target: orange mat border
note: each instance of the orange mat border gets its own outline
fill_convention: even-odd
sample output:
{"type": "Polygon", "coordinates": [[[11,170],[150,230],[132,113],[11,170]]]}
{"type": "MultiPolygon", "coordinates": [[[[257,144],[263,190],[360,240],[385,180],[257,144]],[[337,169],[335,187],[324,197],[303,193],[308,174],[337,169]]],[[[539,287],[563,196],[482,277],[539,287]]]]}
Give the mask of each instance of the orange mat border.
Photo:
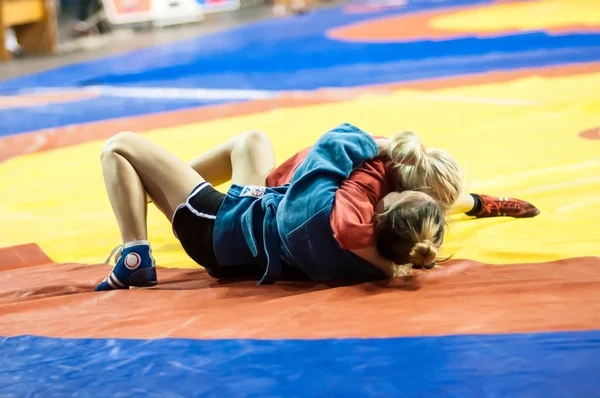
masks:
{"type": "Polygon", "coordinates": [[[284,282],[258,288],[253,281],[224,283],[212,279],[201,269],[159,269],[160,284],[156,288],[93,293],[93,286],[111,270],[108,266],[80,264],[58,264],[51,261],[36,244],[0,249],[0,336],[30,334],[54,337],[143,338],[147,339],[170,337],[211,339],[221,338],[298,339],[359,337],[366,338],[381,337],[589,330],[600,329],[600,257],[585,257],[535,264],[487,265],[467,260],[455,260],[447,267],[422,275],[386,282],[334,287],[321,284],[284,282]]]}
{"type": "Polygon", "coordinates": [[[433,90],[471,85],[498,83],[531,76],[554,77],[591,73],[600,71],[600,62],[591,63],[564,65],[540,68],[527,68],[509,71],[502,71],[409,82],[375,85],[346,89],[320,89],[310,94],[289,92],[277,98],[239,103],[215,105],[140,116],[114,119],[28,132],[0,138],[0,162],[21,155],[40,152],[96,140],[105,139],[121,131],[132,131],[141,132],[149,130],[262,112],[279,108],[305,106],[346,100],[362,93],[377,91],[385,92],[402,88],[422,90],[433,90]],[[346,95],[340,96],[340,91],[346,95]]]}

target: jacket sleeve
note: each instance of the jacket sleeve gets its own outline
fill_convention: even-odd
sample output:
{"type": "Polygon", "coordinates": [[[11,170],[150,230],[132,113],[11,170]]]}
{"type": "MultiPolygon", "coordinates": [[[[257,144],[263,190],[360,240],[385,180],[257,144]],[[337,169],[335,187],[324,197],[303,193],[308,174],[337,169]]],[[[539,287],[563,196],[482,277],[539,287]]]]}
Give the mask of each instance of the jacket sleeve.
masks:
{"type": "Polygon", "coordinates": [[[359,167],[366,161],[378,155],[379,149],[373,138],[369,135],[351,124],[345,123],[324,134],[311,149],[306,157],[296,170],[291,181],[292,185],[299,182],[308,188],[308,184],[318,184],[311,189],[323,189],[338,188],[343,181],[348,178],[352,171],[359,167]]]}
{"type": "Polygon", "coordinates": [[[318,213],[330,209],[335,199],[336,192],[344,181],[349,177],[353,170],[359,167],[366,161],[378,155],[379,149],[373,138],[358,128],[349,124],[343,124],[323,135],[312,148],[305,159],[296,170],[286,194],[279,208],[278,219],[281,223],[282,233],[288,233],[310,219],[318,213]]]}

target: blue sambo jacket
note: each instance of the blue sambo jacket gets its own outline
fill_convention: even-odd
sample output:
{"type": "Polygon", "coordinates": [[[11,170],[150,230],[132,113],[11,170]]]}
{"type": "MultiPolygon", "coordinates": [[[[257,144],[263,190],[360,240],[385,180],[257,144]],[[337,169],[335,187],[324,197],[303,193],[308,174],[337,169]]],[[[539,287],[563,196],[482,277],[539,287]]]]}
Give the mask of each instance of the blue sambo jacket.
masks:
{"type": "Polygon", "coordinates": [[[314,281],[367,281],[387,278],[383,271],[347,250],[341,248],[334,236],[330,222],[336,191],[353,170],[361,166],[364,162],[377,156],[379,149],[372,137],[353,125],[345,123],[323,135],[317,142],[295,172],[290,185],[272,188],[232,185],[216,217],[213,241],[216,258],[221,266],[255,264],[265,266],[265,273],[259,284],[273,283],[280,278],[284,263],[301,271],[314,281]]]}

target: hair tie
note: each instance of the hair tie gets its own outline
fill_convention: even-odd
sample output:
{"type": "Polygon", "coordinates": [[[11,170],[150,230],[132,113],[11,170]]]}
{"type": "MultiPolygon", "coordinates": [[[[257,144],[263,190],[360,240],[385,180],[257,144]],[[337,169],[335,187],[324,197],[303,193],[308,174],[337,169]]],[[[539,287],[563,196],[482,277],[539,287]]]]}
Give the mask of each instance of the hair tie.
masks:
{"type": "Polygon", "coordinates": [[[436,266],[436,262],[435,261],[429,264],[423,265],[417,265],[413,264],[413,268],[419,269],[424,268],[430,270],[428,269],[432,269],[436,266]]]}
{"type": "Polygon", "coordinates": [[[422,150],[424,154],[427,154],[427,149],[422,143],[422,150]]]}

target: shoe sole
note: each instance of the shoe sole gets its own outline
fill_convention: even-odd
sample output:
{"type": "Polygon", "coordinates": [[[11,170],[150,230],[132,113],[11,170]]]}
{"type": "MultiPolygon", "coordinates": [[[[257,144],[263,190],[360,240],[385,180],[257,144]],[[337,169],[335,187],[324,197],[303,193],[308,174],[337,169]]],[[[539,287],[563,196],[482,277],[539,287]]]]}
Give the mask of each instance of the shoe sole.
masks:
{"type": "Polygon", "coordinates": [[[148,268],[143,268],[132,273],[129,279],[129,287],[149,287],[156,286],[158,282],[157,281],[156,267],[150,267],[148,268]]]}

